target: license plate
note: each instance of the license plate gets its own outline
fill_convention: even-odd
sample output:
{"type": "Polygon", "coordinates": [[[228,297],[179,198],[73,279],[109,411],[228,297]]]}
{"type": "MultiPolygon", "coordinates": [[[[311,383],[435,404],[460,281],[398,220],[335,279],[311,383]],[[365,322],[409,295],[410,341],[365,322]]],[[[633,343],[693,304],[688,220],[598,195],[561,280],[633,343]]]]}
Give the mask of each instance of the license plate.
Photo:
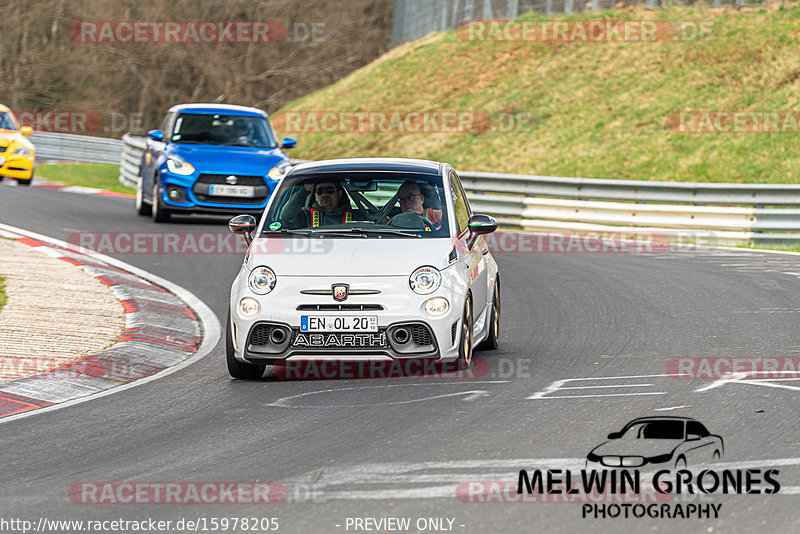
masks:
{"type": "Polygon", "coordinates": [[[304,316],[301,316],[301,332],[378,332],[378,320],[377,316],[304,316]]]}
{"type": "Polygon", "coordinates": [[[209,195],[216,196],[241,197],[246,198],[254,197],[254,187],[250,186],[213,185],[210,185],[209,191],[209,195]]]}

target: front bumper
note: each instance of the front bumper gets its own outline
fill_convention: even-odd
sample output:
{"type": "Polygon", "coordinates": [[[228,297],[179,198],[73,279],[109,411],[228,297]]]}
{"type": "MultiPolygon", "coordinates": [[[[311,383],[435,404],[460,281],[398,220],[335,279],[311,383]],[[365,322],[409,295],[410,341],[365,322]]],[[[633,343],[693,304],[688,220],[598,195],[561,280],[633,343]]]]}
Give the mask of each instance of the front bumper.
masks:
{"type": "Polygon", "coordinates": [[[234,281],[231,293],[231,329],[236,359],[242,362],[272,364],[294,359],[325,359],[348,360],[376,359],[393,360],[434,360],[438,362],[449,362],[458,359],[459,327],[465,296],[443,286],[430,295],[418,295],[409,288],[407,277],[355,277],[348,279],[340,277],[280,277],[275,291],[265,296],[255,296],[247,285],[247,271],[243,269],[234,281]],[[340,332],[313,334],[299,332],[302,315],[341,317],[347,315],[378,316],[378,332],[350,334],[340,332]],[[347,310],[307,311],[308,307],[316,305],[336,305],[331,296],[301,294],[303,290],[329,288],[336,283],[348,283],[352,290],[365,289],[381,291],[373,295],[353,295],[341,304],[351,306],[366,306],[370,311],[347,310]],[[450,305],[448,311],[440,317],[431,317],[423,309],[424,302],[433,297],[445,297],[450,305]],[[243,297],[251,297],[259,301],[262,310],[254,317],[246,317],[239,312],[238,305],[243,297]],[[264,331],[280,330],[279,342],[253,343],[253,335],[265,336],[264,331]],[[397,336],[399,329],[406,329],[410,336],[404,344],[402,335],[397,336]]]}
{"type": "Polygon", "coordinates": [[[200,182],[202,174],[198,172],[189,176],[176,175],[162,168],[161,172],[162,194],[162,205],[175,212],[198,213],[242,214],[247,213],[260,215],[266,206],[271,192],[277,183],[268,178],[258,177],[251,178],[261,178],[265,184],[257,186],[255,192],[257,196],[252,200],[229,197],[215,197],[208,195],[208,188],[209,184],[200,182]],[[171,200],[168,195],[171,188],[179,189],[181,198],[177,201],[171,200]]]}
{"type": "MultiPolygon", "coordinates": [[[[32,154],[29,156],[17,156],[0,154],[0,159],[4,162],[0,166],[0,177],[5,177],[24,180],[28,180],[32,177],[35,156],[32,154]]],[[[11,152],[11,149],[6,152],[11,152]]]]}

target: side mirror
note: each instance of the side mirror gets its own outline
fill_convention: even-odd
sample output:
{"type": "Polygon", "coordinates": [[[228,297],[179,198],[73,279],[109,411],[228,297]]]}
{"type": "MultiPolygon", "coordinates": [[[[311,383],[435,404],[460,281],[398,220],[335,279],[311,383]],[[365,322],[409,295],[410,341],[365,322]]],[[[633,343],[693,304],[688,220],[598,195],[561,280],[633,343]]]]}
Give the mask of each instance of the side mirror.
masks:
{"type": "Polygon", "coordinates": [[[22,126],[20,130],[20,134],[27,136],[32,135],[34,132],[33,128],[29,126],[22,126]]]}
{"type": "Polygon", "coordinates": [[[701,439],[700,435],[696,434],[690,434],[692,433],[688,434],[687,435],[687,441],[694,441],[699,440],[701,439]]]}
{"type": "Polygon", "coordinates": [[[257,223],[255,219],[252,215],[239,215],[229,220],[229,230],[235,234],[243,235],[248,246],[252,243],[253,237],[253,233],[256,229],[257,223]]]}
{"type": "Polygon", "coordinates": [[[621,437],[621,433],[619,432],[613,432],[609,434],[608,434],[607,438],[611,440],[615,440],[620,438],[621,437]]]}
{"type": "Polygon", "coordinates": [[[282,149],[290,149],[295,147],[297,143],[297,139],[289,137],[286,137],[282,139],[281,146],[282,149]]]}
{"type": "Polygon", "coordinates": [[[152,130],[147,133],[148,137],[156,141],[163,141],[164,139],[164,133],[160,130],[155,129],[157,130],[152,130]]]}
{"type": "Polygon", "coordinates": [[[494,232],[498,226],[497,220],[488,215],[480,214],[473,214],[468,221],[468,227],[472,235],[482,235],[494,232]]]}

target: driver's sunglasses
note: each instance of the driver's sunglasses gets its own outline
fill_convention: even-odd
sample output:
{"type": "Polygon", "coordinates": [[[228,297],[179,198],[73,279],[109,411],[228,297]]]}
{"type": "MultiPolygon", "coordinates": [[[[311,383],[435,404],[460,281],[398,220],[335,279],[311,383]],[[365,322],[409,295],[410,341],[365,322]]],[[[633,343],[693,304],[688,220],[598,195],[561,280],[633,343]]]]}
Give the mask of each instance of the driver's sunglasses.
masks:
{"type": "Polygon", "coordinates": [[[328,186],[324,187],[319,187],[315,190],[317,195],[328,194],[333,194],[336,192],[336,188],[333,186],[328,186]]]}
{"type": "Polygon", "coordinates": [[[398,201],[401,202],[408,202],[412,200],[414,198],[418,196],[424,196],[421,194],[413,194],[408,196],[402,197],[398,197],[398,201]]]}

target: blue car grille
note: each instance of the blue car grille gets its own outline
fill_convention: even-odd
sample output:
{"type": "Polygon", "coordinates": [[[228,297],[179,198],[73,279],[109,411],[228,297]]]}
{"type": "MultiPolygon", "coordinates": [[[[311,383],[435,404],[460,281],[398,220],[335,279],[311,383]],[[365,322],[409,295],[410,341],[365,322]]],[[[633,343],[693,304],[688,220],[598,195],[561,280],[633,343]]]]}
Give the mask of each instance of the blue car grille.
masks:
{"type": "Polygon", "coordinates": [[[196,198],[201,202],[217,204],[258,205],[264,203],[268,197],[269,191],[264,178],[259,176],[246,176],[222,174],[202,174],[195,183],[192,190],[196,198]],[[255,188],[254,193],[254,197],[230,197],[213,195],[209,195],[210,185],[224,185],[251,186],[255,188]],[[236,184],[231,184],[226,180],[231,176],[236,176],[236,184]]]}
{"type": "MultiPolygon", "coordinates": [[[[198,179],[196,183],[222,185],[228,184],[227,179],[233,175],[221,174],[202,174],[198,179]]],[[[265,186],[266,184],[264,178],[259,176],[243,176],[235,175],[237,180],[235,185],[248,186],[265,186]]]]}

